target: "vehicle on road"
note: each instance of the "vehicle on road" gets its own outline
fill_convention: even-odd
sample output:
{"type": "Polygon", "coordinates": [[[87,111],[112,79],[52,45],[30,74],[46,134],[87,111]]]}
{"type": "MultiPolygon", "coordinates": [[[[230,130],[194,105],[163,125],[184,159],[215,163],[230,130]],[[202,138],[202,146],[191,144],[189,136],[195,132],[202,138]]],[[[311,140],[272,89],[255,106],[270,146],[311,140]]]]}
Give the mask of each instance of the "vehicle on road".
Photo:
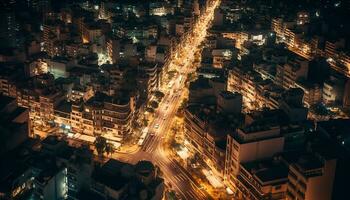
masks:
{"type": "Polygon", "coordinates": [[[153,127],[157,129],[159,128],[159,124],[157,124],[153,127]]]}

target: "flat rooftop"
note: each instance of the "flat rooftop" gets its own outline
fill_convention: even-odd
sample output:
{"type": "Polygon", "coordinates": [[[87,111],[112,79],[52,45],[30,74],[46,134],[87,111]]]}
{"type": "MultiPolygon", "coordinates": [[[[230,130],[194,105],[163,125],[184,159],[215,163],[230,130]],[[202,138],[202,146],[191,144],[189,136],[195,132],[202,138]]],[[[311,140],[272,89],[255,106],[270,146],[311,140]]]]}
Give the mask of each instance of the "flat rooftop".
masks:
{"type": "Polygon", "coordinates": [[[295,163],[297,167],[303,171],[306,171],[318,169],[323,167],[324,165],[324,164],[319,158],[312,154],[305,154],[305,155],[300,156],[297,162],[295,163]]]}
{"type": "Polygon", "coordinates": [[[0,109],[2,109],[13,101],[16,99],[14,98],[2,95],[0,95],[0,109]]]}
{"type": "Polygon", "coordinates": [[[233,99],[240,96],[243,96],[239,93],[233,92],[235,93],[228,91],[224,91],[220,92],[220,95],[225,99],[233,99]]]}
{"type": "Polygon", "coordinates": [[[282,162],[277,160],[270,159],[266,160],[249,162],[241,164],[244,168],[246,170],[250,173],[263,185],[268,183],[269,182],[275,181],[280,182],[281,180],[283,181],[287,181],[288,175],[288,166],[282,162]]]}

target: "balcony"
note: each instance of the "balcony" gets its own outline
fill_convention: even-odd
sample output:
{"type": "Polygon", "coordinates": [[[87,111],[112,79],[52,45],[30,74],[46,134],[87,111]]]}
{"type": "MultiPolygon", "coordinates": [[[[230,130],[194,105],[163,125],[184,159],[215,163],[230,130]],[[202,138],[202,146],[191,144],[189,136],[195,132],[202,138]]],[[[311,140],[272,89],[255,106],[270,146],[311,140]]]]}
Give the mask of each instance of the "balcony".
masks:
{"type": "Polygon", "coordinates": [[[288,178],[289,182],[293,184],[293,185],[297,185],[297,181],[296,177],[292,176],[289,174],[288,178]]]}
{"type": "Polygon", "coordinates": [[[286,194],[286,200],[294,200],[295,198],[295,196],[289,191],[287,191],[286,194]]]}

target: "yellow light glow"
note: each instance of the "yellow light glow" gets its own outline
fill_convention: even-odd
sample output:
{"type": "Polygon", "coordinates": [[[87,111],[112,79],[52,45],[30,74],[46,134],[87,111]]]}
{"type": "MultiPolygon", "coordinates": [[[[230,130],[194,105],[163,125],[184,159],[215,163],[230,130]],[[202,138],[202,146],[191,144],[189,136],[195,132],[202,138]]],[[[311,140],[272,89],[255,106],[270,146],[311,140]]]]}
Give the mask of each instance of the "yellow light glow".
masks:
{"type": "Polygon", "coordinates": [[[89,43],[89,42],[88,38],[87,38],[83,36],[82,39],[84,44],[89,43]]]}

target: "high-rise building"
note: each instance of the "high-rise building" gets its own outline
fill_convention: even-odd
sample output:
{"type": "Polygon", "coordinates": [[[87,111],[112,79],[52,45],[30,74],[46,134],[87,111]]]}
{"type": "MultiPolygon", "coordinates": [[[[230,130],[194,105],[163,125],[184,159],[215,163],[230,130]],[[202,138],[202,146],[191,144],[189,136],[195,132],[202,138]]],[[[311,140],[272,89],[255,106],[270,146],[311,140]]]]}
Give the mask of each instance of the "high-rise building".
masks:
{"type": "Polygon", "coordinates": [[[350,80],[349,78],[346,82],[345,88],[344,91],[343,103],[343,107],[347,109],[350,109],[350,80]]]}
{"type": "Polygon", "coordinates": [[[239,175],[240,164],[246,162],[267,158],[272,157],[275,153],[282,152],[284,147],[284,137],[280,133],[280,128],[278,125],[270,124],[266,122],[262,123],[254,122],[244,128],[239,128],[234,133],[227,136],[226,156],[225,165],[225,180],[229,185],[234,187],[237,177],[238,173],[239,175]]]}
{"type": "Polygon", "coordinates": [[[336,159],[328,159],[319,155],[307,154],[300,157],[296,163],[289,164],[288,185],[286,196],[287,200],[303,199],[307,199],[330,200],[332,197],[332,187],[333,183],[335,174],[336,163],[336,159]]]}
{"type": "Polygon", "coordinates": [[[249,162],[243,163],[240,166],[240,172],[238,176],[238,187],[242,189],[242,195],[245,199],[258,200],[265,199],[274,200],[278,200],[285,199],[285,194],[287,189],[288,177],[288,165],[283,162],[280,158],[276,157],[272,159],[268,159],[249,162]]]}
{"type": "Polygon", "coordinates": [[[281,65],[277,65],[277,67],[276,82],[285,88],[285,89],[294,88],[296,85],[297,80],[301,78],[306,78],[308,74],[309,65],[308,61],[300,57],[298,57],[292,61],[290,61],[285,64],[281,65]]]}
{"type": "Polygon", "coordinates": [[[36,178],[34,182],[34,186],[35,190],[34,194],[37,198],[42,199],[63,199],[67,198],[68,194],[66,193],[68,192],[67,187],[67,169],[65,168],[59,168],[55,169],[48,169],[41,172],[36,178]]]}
{"type": "Polygon", "coordinates": [[[6,12],[1,11],[0,16],[0,43],[1,47],[11,47],[16,48],[21,47],[22,43],[22,40],[20,36],[20,30],[19,23],[17,22],[15,14],[11,12],[6,12]]]}
{"type": "Polygon", "coordinates": [[[40,12],[44,13],[50,10],[51,6],[51,0],[26,0],[26,3],[28,7],[38,12],[40,12]]]}
{"type": "Polygon", "coordinates": [[[107,53],[109,61],[113,64],[114,64],[119,60],[120,56],[120,40],[114,39],[111,39],[107,40],[107,53]]]}

